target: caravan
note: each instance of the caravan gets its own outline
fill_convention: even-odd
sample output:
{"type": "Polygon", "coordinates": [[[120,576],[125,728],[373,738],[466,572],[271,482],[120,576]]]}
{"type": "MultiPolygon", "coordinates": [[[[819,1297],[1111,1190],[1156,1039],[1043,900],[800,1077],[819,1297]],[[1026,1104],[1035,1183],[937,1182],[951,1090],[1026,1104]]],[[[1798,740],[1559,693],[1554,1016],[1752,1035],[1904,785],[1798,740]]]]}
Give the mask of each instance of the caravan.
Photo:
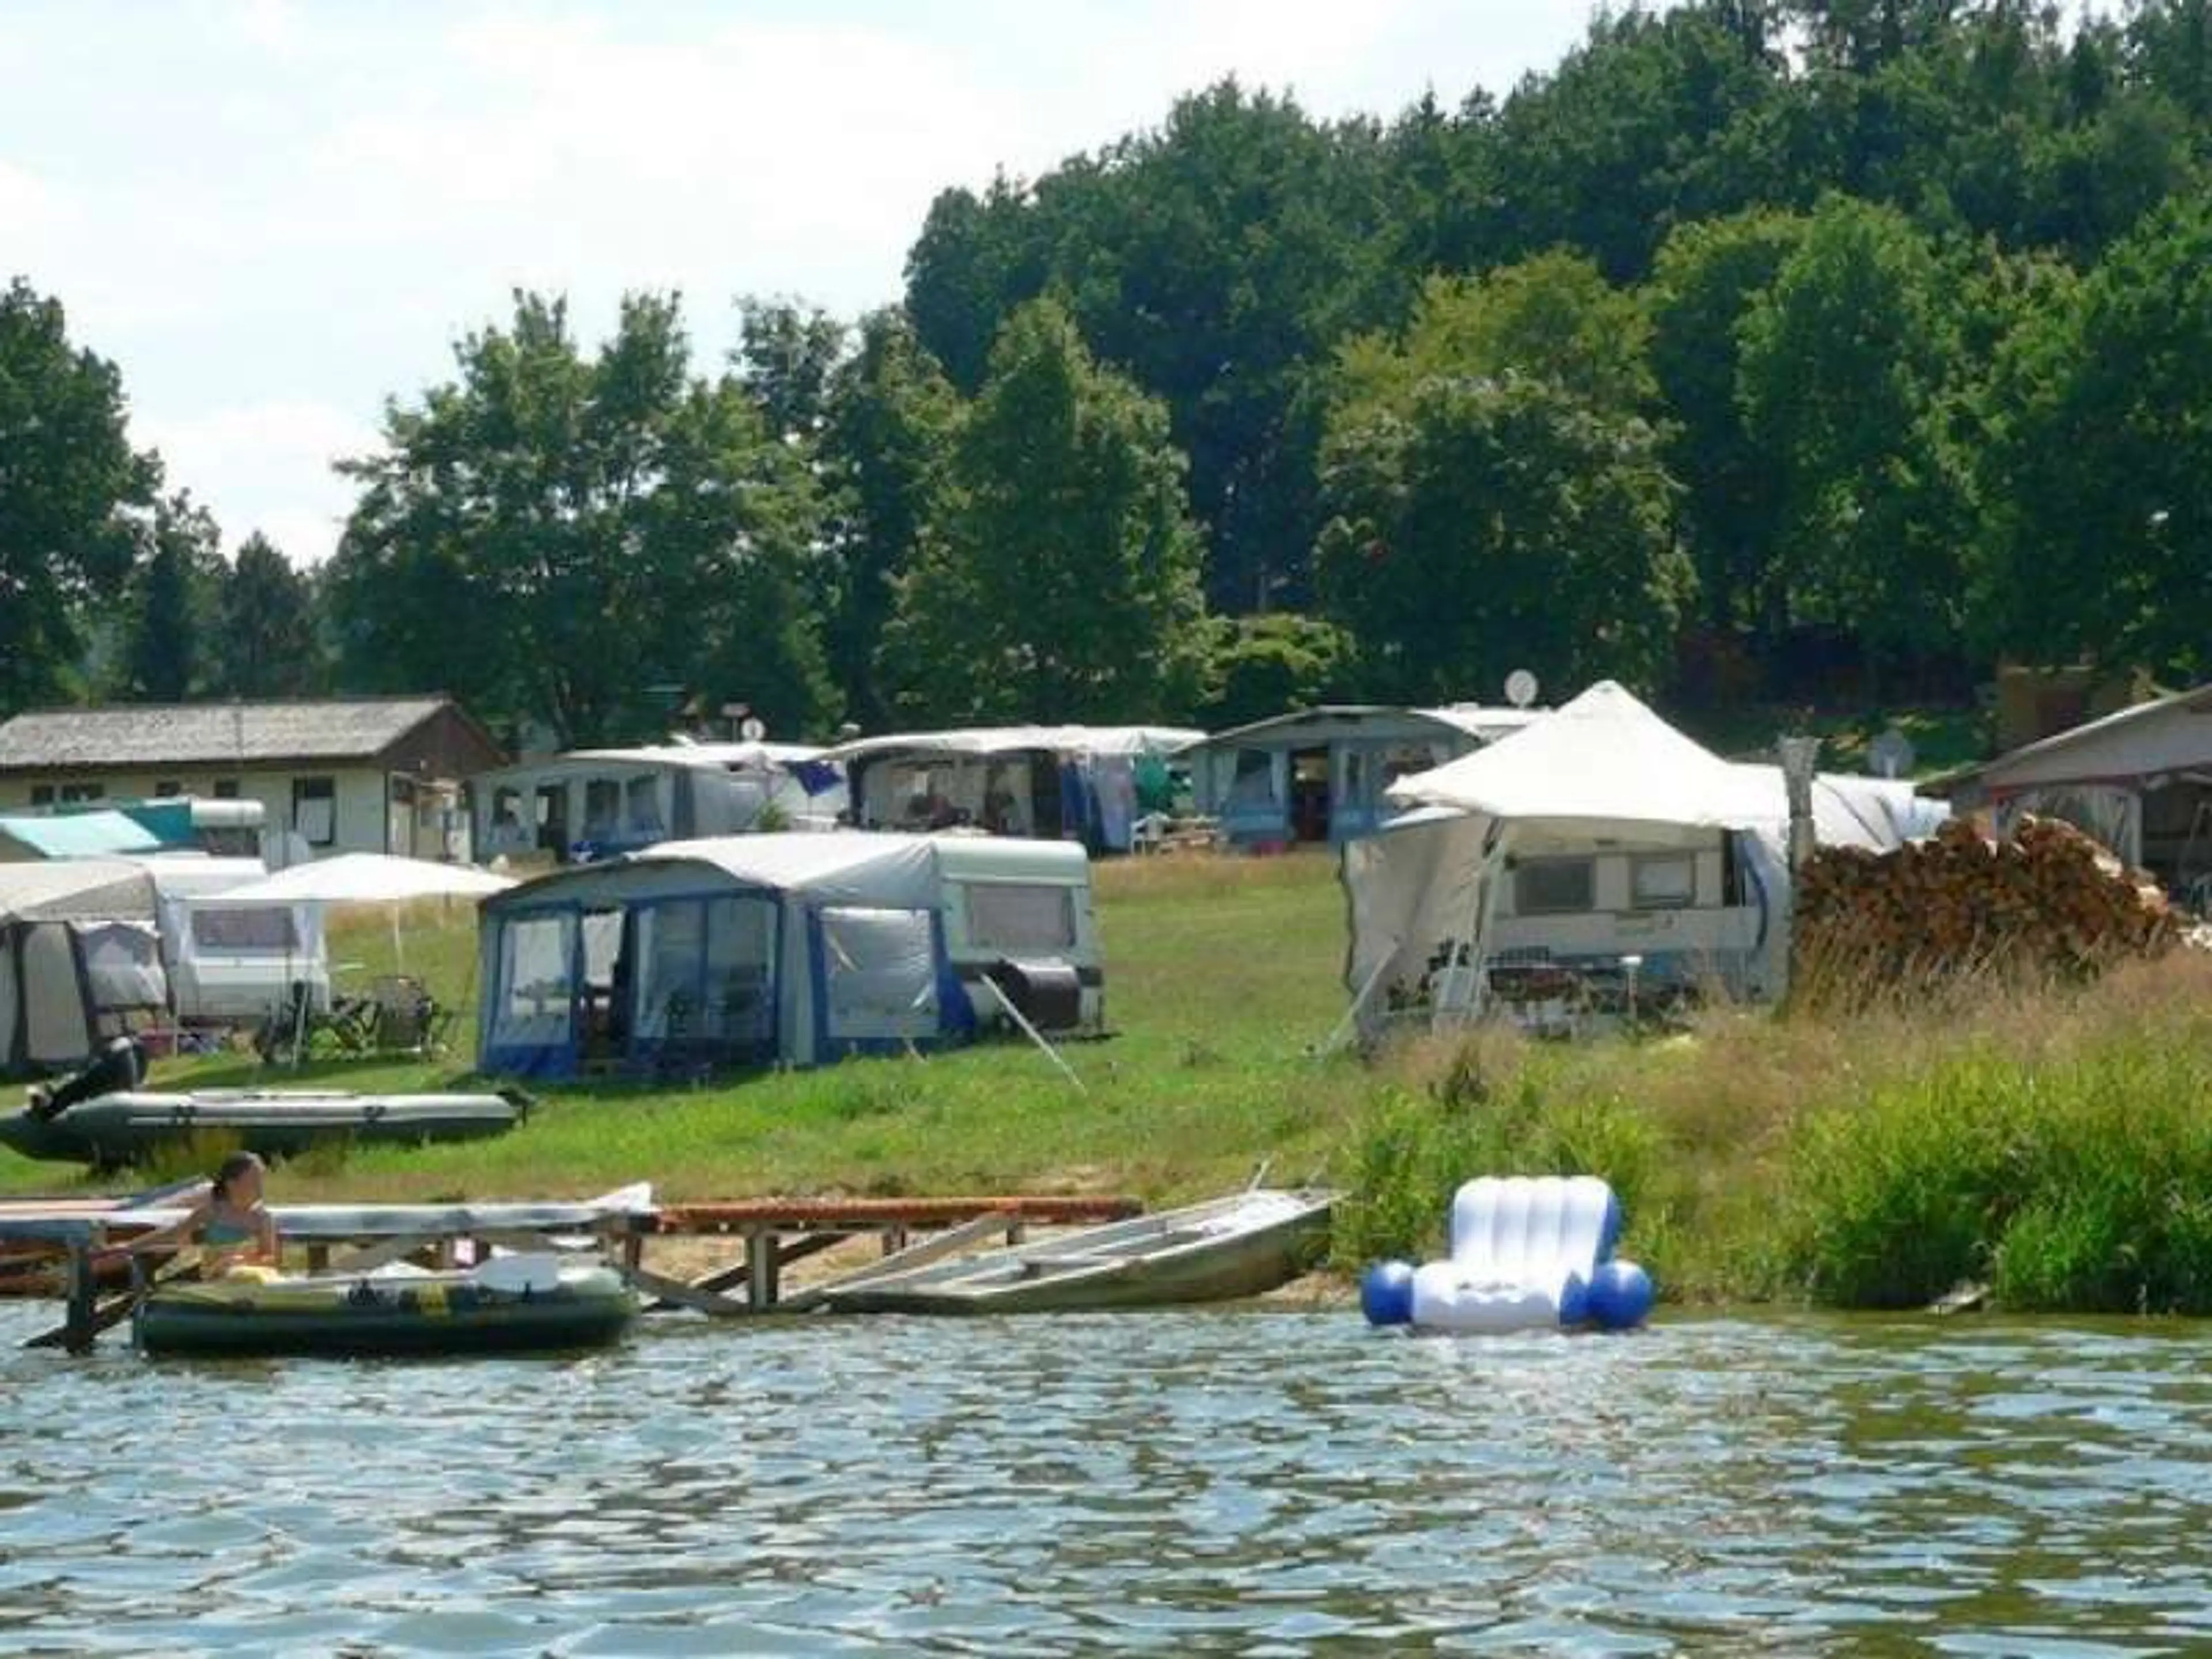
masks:
{"type": "Polygon", "coordinates": [[[486,1073],[561,1078],[588,1072],[684,1073],[751,1065],[814,1065],[854,1053],[896,1052],[956,1042],[1018,1010],[1033,1027],[1048,1030],[1096,1030],[1103,1019],[1103,986],[1086,856],[1073,845],[850,833],[760,835],[664,844],[605,863],[556,872],[487,898],[481,906],[480,1060],[486,1073]]]}
{"type": "Polygon", "coordinates": [[[327,1009],[331,998],[330,968],[319,906],[301,903],[235,898],[236,890],[267,878],[269,872],[258,860],[173,854],[134,860],[154,883],[162,956],[175,1019],[185,1026],[245,1025],[257,1023],[304,994],[312,1010],[327,1009]]]}

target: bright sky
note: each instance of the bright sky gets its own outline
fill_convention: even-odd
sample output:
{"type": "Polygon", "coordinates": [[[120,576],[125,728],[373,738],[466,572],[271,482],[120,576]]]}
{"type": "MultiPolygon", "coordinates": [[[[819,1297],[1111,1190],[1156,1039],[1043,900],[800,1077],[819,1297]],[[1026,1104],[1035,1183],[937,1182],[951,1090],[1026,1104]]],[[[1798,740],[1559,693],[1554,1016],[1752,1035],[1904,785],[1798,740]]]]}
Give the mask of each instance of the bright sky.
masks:
{"type": "Polygon", "coordinates": [[[351,497],[330,460],[373,447],[382,404],[447,376],[459,333],[505,315],[515,286],[566,291],[586,340],[596,342],[625,289],[679,288],[702,358],[726,349],[735,295],[796,295],[847,317],[897,297],[904,255],[938,190],[987,183],[996,167],[1024,177],[1163,118],[1173,98],[1223,76],[1293,92],[1310,112],[1395,112],[1432,85],[1446,103],[1548,66],[1583,33],[1589,0],[608,0],[593,5],[471,0],[9,0],[0,7],[0,282],[19,274],[67,307],[73,339],[120,364],[136,433],[220,519],[230,546],[258,526],[301,562],[327,557],[351,497]]]}

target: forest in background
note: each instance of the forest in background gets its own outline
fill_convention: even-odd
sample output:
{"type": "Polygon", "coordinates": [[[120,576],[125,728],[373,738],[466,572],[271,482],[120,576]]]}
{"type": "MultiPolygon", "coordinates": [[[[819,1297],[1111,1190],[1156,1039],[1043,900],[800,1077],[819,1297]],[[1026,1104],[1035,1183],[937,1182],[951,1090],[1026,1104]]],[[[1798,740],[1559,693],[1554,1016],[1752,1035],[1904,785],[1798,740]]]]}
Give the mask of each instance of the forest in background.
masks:
{"type": "Polygon", "coordinates": [[[634,294],[606,340],[579,341],[560,295],[532,294],[458,342],[449,380],[391,398],[380,450],[339,463],[360,491],[336,557],[309,573],[257,534],[226,557],[220,528],[154,454],[131,448],[122,380],[27,274],[0,292],[0,713],[55,701],[450,690],[496,727],[578,744],[656,737],[686,699],[746,702],[781,736],[982,720],[1240,721],[1310,701],[1492,699],[1514,666],[1563,694],[1607,674],[1679,706],[1963,696],[1997,660],[2093,661],[2190,680],[2212,670],[2201,611],[2212,536],[2212,0],[2146,0],[2079,19],[2016,0],[1696,0],[1601,15],[1564,61],[1503,94],[1427,95],[1392,117],[1316,121],[1289,97],[1226,82],[1179,100],[1161,124],[1027,179],[940,193],[911,246],[902,303],[848,322],[794,299],[745,299],[729,361],[698,362],[676,295],[634,294]]]}

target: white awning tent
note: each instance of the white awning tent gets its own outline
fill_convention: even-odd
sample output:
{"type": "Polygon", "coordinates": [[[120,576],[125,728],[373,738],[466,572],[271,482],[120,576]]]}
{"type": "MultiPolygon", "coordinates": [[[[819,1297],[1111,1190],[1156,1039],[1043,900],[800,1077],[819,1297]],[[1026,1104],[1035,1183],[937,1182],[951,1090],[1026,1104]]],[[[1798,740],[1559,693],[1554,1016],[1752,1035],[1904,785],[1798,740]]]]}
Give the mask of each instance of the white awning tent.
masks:
{"type": "MultiPolygon", "coordinates": [[[[1357,1018],[1382,994],[1430,971],[1436,946],[1468,970],[1456,977],[1466,1012],[1479,1010],[1502,880],[1516,852],[1627,844],[1646,849],[1697,844],[1730,834],[1760,899],[1756,936],[1744,943],[1759,957],[1753,977],[1767,994],[1778,993],[1787,958],[1789,882],[1785,848],[1790,812],[1780,768],[1728,763],[1677,731],[1616,683],[1601,682],[1542,720],[1434,770],[1400,780],[1389,795],[1410,811],[1380,834],[1347,845],[1342,863],[1353,930],[1346,969],[1357,1018]]],[[[1822,775],[1813,790],[1816,836],[1822,844],[1887,848],[1931,830],[1944,815],[1941,804],[1915,801],[1909,784],[1822,775]]]]}
{"type": "Polygon", "coordinates": [[[374,854],[354,853],[295,866],[226,895],[234,902],[270,901],[350,903],[402,902],[419,898],[459,896],[478,897],[514,885],[512,879],[465,866],[374,854]]]}
{"type": "Polygon", "coordinates": [[[515,885],[514,879],[461,865],[358,852],[294,866],[223,896],[226,902],[234,905],[267,902],[390,906],[395,963],[404,968],[404,947],[398,906],[416,900],[464,898],[476,900],[515,885]]]}
{"type": "Polygon", "coordinates": [[[82,1065],[127,1013],[160,1012],[168,997],[159,945],[155,884],[141,867],[119,860],[78,859],[0,867],[0,1077],[53,1071],[82,1065]]]}

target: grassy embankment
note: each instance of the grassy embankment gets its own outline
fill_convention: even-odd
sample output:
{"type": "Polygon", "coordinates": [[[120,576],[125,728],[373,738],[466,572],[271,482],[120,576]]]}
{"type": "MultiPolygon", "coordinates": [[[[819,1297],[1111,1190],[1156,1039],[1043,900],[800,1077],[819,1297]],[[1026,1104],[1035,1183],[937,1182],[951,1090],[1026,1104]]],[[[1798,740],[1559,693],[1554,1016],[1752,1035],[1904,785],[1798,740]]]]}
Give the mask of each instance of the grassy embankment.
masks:
{"type": "MultiPolygon", "coordinates": [[[[1336,1238],[1340,1264],[1435,1251],[1449,1190],[1473,1172],[1596,1171],[1616,1183],[1630,1216],[1626,1249],[1653,1268],[1668,1294],[1694,1300],[1812,1297],[1861,1306],[1917,1305],[1963,1278],[1987,1279],[2013,1306],[2212,1310],[2212,959],[2192,956],[2129,968],[2085,990],[1971,986],[1946,995],[1897,996],[1852,1015],[1714,1011],[1689,1036],[1564,1048],[1498,1033],[1406,1042],[1373,1062],[1310,1057],[1341,1010],[1342,908],[1330,860],[1125,860],[1098,872],[1114,1040],[1066,1049],[1090,1091],[1079,1095],[1027,1046],[1001,1043],[925,1060],[871,1060],[685,1090],[614,1086],[550,1092],[526,1129],[488,1144],[303,1158],[279,1176],[286,1199],[574,1195],[645,1177],[674,1198],[781,1192],[939,1193],[1040,1188],[1131,1191],[1155,1204],[1241,1184],[1264,1158],[1279,1182],[1322,1175],[1352,1189],[1336,1238]]],[[[413,919],[408,962],[444,997],[472,1001],[473,934],[431,912],[413,919]]],[[[466,1054],[443,1066],[326,1065],[307,1073],[356,1087],[424,1087],[455,1081],[466,1054]]],[[[365,976],[386,965],[390,935],[374,921],[339,929],[337,953],[365,976]]],[[[161,1082],[206,1086],[255,1080],[251,1058],[163,1066],[161,1082]]],[[[67,1173],[0,1153],[0,1188],[54,1188],[67,1173]]]]}

